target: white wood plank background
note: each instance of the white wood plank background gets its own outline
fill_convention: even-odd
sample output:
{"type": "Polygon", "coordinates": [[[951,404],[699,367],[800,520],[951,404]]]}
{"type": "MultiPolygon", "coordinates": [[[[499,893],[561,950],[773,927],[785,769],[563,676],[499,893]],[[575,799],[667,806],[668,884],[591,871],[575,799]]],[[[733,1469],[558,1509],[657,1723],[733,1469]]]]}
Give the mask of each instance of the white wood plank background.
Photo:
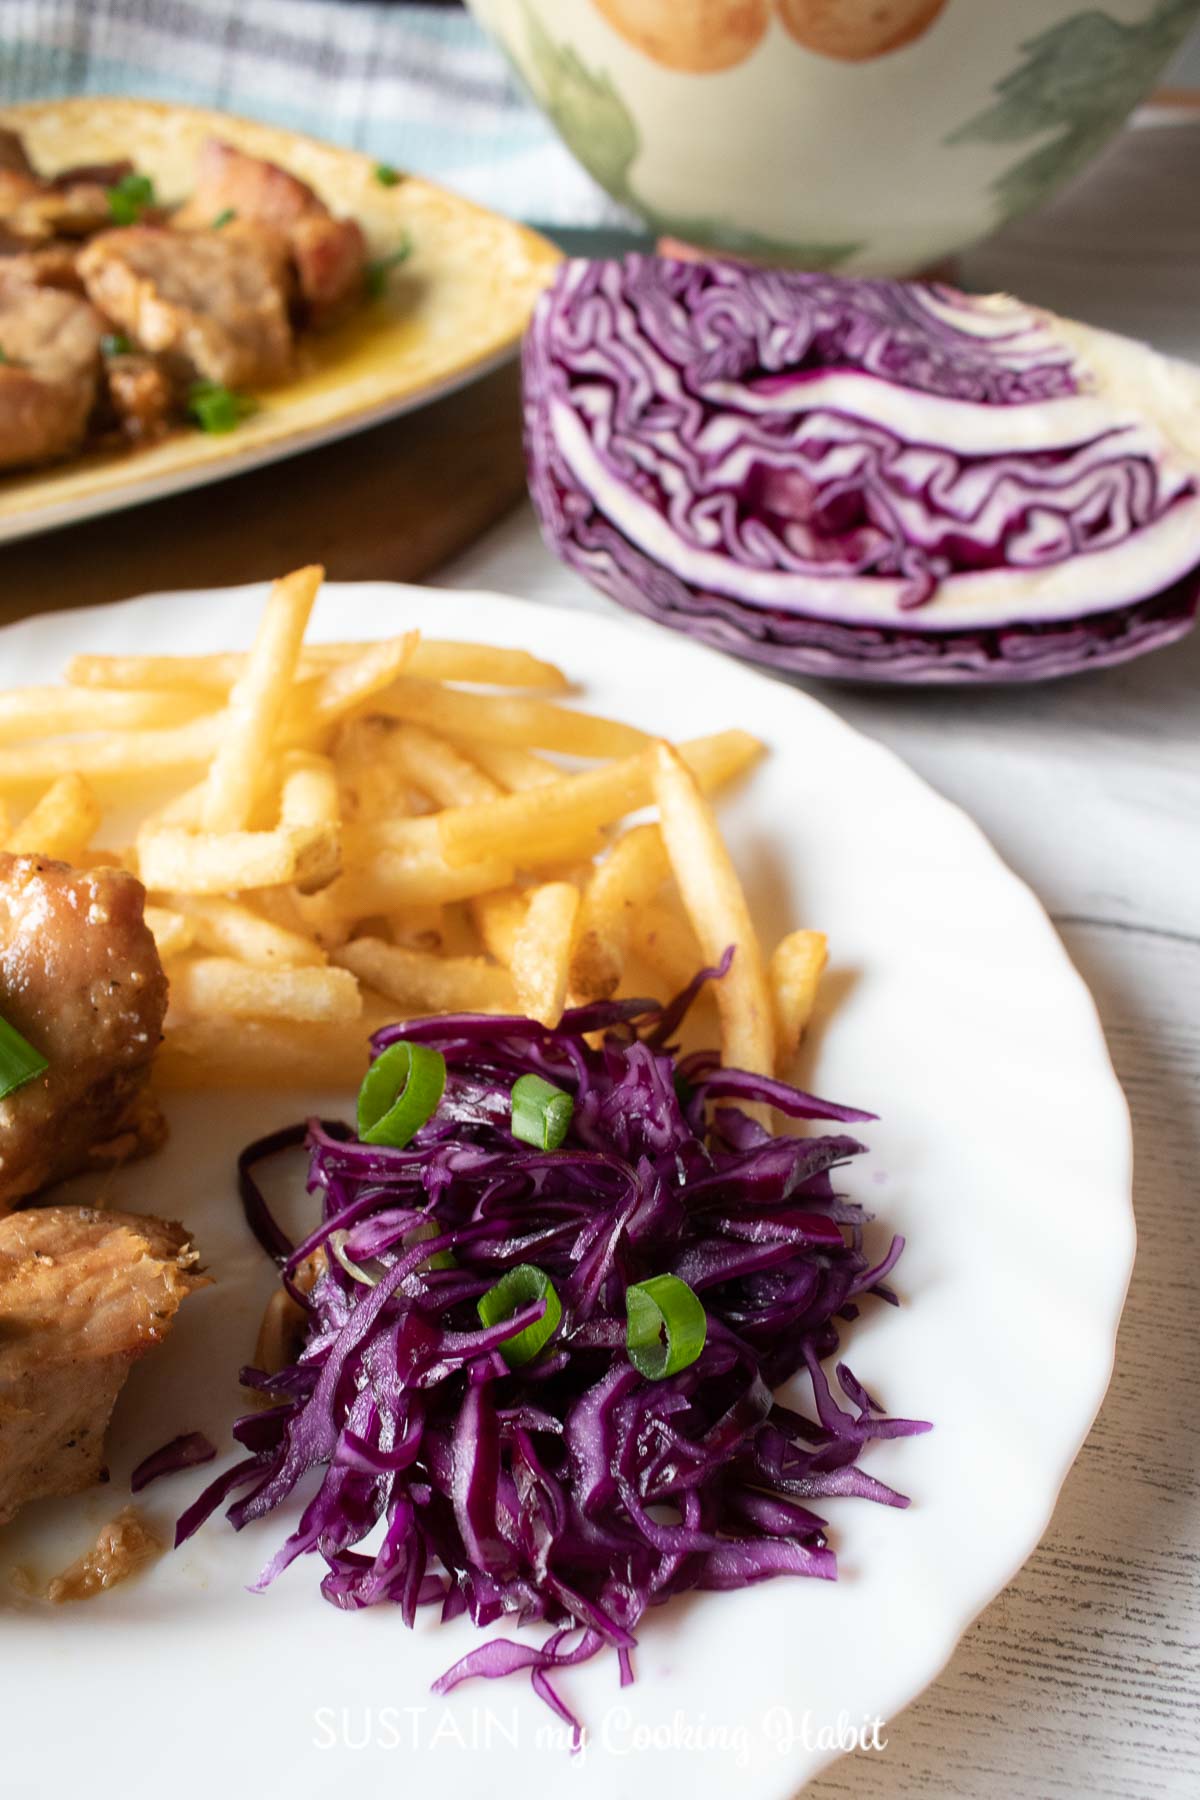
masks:
{"type": "MultiPolygon", "coordinates": [[[[846,1757],[806,1790],[812,1800],[1076,1800],[1193,1800],[1200,1791],[1200,728],[1200,636],[1122,669],[1019,692],[876,692],[822,687],[820,697],[866,732],[893,745],[939,789],[966,807],[1046,903],[1097,998],[1135,1122],[1139,1251],[1109,1396],[1063,1492],[1046,1539],[1017,1578],[968,1632],[941,1679],[889,1726],[889,1749],[846,1757]]],[[[963,278],[974,287],[1002,287],[1200,360],[1200,122],[1152,122],[1127,134],[1069,196],[966,258],[963,278]]],[[[447,585],[487,587],[602,610],[605,604],[551,560],[522,512],[441,577],[447,585]]]]}

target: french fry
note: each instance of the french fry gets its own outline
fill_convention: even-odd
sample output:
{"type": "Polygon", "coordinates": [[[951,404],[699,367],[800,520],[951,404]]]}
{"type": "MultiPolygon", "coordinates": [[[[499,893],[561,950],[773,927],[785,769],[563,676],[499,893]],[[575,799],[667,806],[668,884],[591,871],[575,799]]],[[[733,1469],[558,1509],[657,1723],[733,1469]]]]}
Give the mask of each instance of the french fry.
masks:
{"type": "Polygon", "coordinates": [[[419,640],[419,634],[413,631],[398,637],[369,644],[351,659],[333,665],[310,683],[301,685],[295,694],[286,734],[291,741],[310,742],[359,706],[392,688],[411,658],[419,640]]]}
{"type": "Polygon", "coordinates": [[[72,733],[119,731],[177,725],[206,711],[210,702],[203,696],[154,691],[128,693],[49,686],[10,689],[0,692],[0,743],[72,733]]]}
{"type": "Polygon", "coordinates": [[[245,830],[250,824],[256,802],[269,779],[271,751],[287,705],[306,626],[325,571],[318,566],[309,566],[275,581],[263,613],[253,650],[229,695],[226,725],[208,773],[202,823],[207,831],[225,833],[245,830]]]}
{"type": "Polygon", "coordinates": [[[629,923],[627,949],[661,977],[670,996],[680,992],[705,963],[692,923],[679,907],[651,900],[639,907],[629,923]]]}
{"type": "Polygon", "coordinates": [[[472,1011],[499,1011],[513,1008],[515,1001],[513,982],[507,971],[478,957],[445,956],[404,948],[370,937],[360,937],[333,953],[333,961],[409,1013],[472,1011]]]}
{"type": "Polygon", "coordinates": [[[170,915],[188,928],[190,940],[214,955],[230,957],[261,967],[317,966],[326,963],[326,954],[310,936],[269,919],[244,903],[217,896],[204,897],[188,894],[169,895],[170,915]]]}
{"type": "Polygon", "coordinates": [[[646,733],[626,724],[571,710],[540,699],[467,693],[405,674],[374,699],[373,706],[378,710],[458,739],[554,750],[587,758],[603,758],[630,754],[650,742],[646,733]]]}
{"type": "Polygon", "coordinates": [[[155,1063],[155,1087],[162,1090],[227,1089],[333,1089],[356,1092],[370,1062],[369,1037],[394,1017],[394,1006],[376,996],[364,994],[362,1018],[338,1025],[301,1024],[281,1019],[245,1019],[231,1032],[224,1017],[191,1018],[170,1023],[155,1063]]]}
{"type": "Polygon", "coordinates": [[[768,965],[768,979],[772,997],[776,1037],[776,1054],[783,1066],[796,1052],[815,1005],[820,979],[827,962],[827,940],[824,933],[808,930],[798,930],[784,937],[773,952],[768,965]]]}
{"type": "Polygon", "coordinates": [[[280,805],[281,827],[309,835],[309,842],[302,867],[293,879],[303,893],[312,893],[329,884],[341,870],[341,832],[339,791],[334,767],[330,759],[310,752],[289,751],[284,756],[280,805]]]}
{"type": "Polygon", "coordinates": [[[436,814],[416,818],[380,820],[374,826],[348,825],[343,830],[343,872],[324,892],[298,902],[305,925],[319,933],[335,928],[339,920],[393,915],[415,906],[443,905],[513,884],[513,862],[497,856],[452,867],[443,855],[436,814]]]}
{"type": "Polygon", "coordinates": [[[526,915],[514,938],[511,971],[521,1011],[550,1028],[559,1024],[567,999],[573,932],[580,899],[578,889],[567,882],[553,882],[531,890],[526,915]]]}
{"type": "Polygon", "coordinates": [[[177,909],[147,904],[144,910],[144,919],[154,938],[159,955],[164,961],[182,954],[191,948],[196,940],[193,922],[177,909]]]}
{"type": "MultiPolygon", "coordinates": [[[[67,666],[66,679],[72,686],[132,690],[156,689],[172,690],[203,689],[216,694],[228,693],[245,669],[246,654],[234,652],[192,656],[132,656],[76,655],[67,666]]],[[[464,642],[421,638],[408,665],[412,674],[428,680],[465,682],[484,685],[562,691],[570,685],[561,670],[523,650],[464,642]]],[[[363,653],[362,643],[307,644],[297,664],[297,678],[307,680],[363,653]]]]}
{"type": "Polygon", "coordinates": [[[346,969],[325,967],[265,967],[244,963],[229,957],[212,956],[178,962],[171,973],[171,1004],[174,1012],[182,1016],[285,1019],[296,1023],[351,1024],[362,1015],[362,997],[356,980],[346,969]]]}
{"type": "Polygon", "coordinates": [[[693,925],[705,963],[716,964],[731,944],[736,949],[730,969],[717,988],[716,998],[721,1022],[723,1063],[764,1075],[774,1074],[774,1035],[771,1006],[760,949],[742,887],[712,812],[692,773],[676,750],[661,742],[652,751],[654,801],[659,809],[662,836],[684,906],[693,925]]]}
{"type": "Polygon", "coordinates": [[[419,726],[399,723],[387,740],[387,754],[404,779],[441,807],[486,804],[500,797],[504,790],[452,744],[419,726]]]}
{"type": "Polygon", "coordinates": [[[86,739],[54,738],[0,747],[0,787],[6,790],[47,783],[77,770],[82,762],[94,787],[99,782],[142,783],[155,778],[184,773],[209,762],[221,741],[225,713],[206,713],[183,724],[156,730],[128,730],[86,739]]]}
{"type": "MultiPolygon", "coordinates": [[[[438,830],[448,863],[456,864],[502,853],[519,862],[549,841],[560,840],[565,832],[594,830],[646,805],[651,800],[653,763],[649,751],[583,773],[562,777],[554,783],[512,794],[483,806],[447,809],[438,815],[438,830]]],[[[735,730],[693,740],[680,746],[680,755],[705,789],[715,787],[744,768],[761,752],[761,744],[747,733],[735,730]]]]}
{"type": "Polygon", "coordinates": [[[19,854],[34,853],[68,862],[77,862],[101,823],[102,814],[100,804],[88,782],[77,771],[58,778],[8,837],[5,846],[10,852],[19,854]]]}
{"type": "Polygon", "coordinates": [[[246,889],[268,888],[293,883],[302,888],[328,879],[328,838],[324,828],[279,827],[263,832],[193,833],[179,827],[150,825],[140,831],[137,844],[138,870],[143,883],[152,891],[199,895],[219,895],[246,889]]]}
{"type": "Polygon", "coordinates": [[[564,772],[560,767],[533,752],[517,746],[489,743],[482,740],[464,740],[460,745],[470,756],[473,762],[502,789],[515,792],[552,784],[562,779],[564,772]]]}
{"type": "Polygon", "coordinates": [[[591,998],[606,998],[616,991],[622,973],[630,926],[637,911],[649,904],[668,877],[671,869],[658,827],[644,824],[626,832],[596,867],[584,889],[571,965],[571,992],[591,998]]]}
{"type": "Polygon", "coordinates": [[[511,968],[516,937],[525,920],[527,909],[527,897],[514,887],[506,887],[472,898],[469,903],[471,914],[480,939],[488,953],[505,968],[511,968]]]}

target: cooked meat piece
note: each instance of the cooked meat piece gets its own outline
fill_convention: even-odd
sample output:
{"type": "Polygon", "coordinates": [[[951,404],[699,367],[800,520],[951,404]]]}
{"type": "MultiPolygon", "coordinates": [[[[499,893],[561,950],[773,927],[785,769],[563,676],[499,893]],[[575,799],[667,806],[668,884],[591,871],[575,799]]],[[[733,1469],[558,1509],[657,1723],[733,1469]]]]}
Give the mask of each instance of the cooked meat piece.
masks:
{"type": "Polygon", "coordinates": [[[0,128],[0,171],[9,171],[26,174],[32,174],[33,170],[19,134],[7,128],[0,128]]]}
{"type": "Polygon", "coordinates": [[[317,325],[328,323],[363,295],[366,270],[366,245],[361,229],[355,221],[314,214],[297,221],[289,235],[289,242],[296,269],[300,291],[305,300],[311,321],[317,325]]]}
{"type": "Polygon", "coordinates": [[[102,324],[92,307],[76,296],[48,287],[0,284],[0,469],[41,462],[71,453],[81,444],[96,394],[102,324]]]}
{"type": "Polygon", "coordinates": [[[107,188],[115,186],[134,171],[134,164],[128,158],[102,163],[74,165],[62,170],[50,179],[49,185],[59,191],[67,191],[83,185],[107,188]]]}
{"type": "Polygon", "coordinates": [[[182,1300],[206,1279],[194,1273],[196,1258],[181,1227],[155,1218],[73,1206],[37,1207],[0,1219],[0,1525],[29,1500],[77,1492],[103,1478],[104,1439],[113,1407],[133,1361],[163,1340],[182,1300]]]}
{"type": "Polygon", "coordinates": [[[155,358],[137,352],[107,358],[103,367],[108,399],[121,429],[132,441],[145,442],[162,435],[170,424],[174,398],[173,387],[166,370],[155,358]]]}
{"type": "Polygon", "coordinates": [[[6,236],[0,230],[0,289],[7,287],[50,287],[83,295],[83,284],[77,267],[78,243],[64,239],[50,240],[31,249],[26,240],[6,236]]]}
{"type": "Polygon", "coordinates": [[[88,295],[141,349],[161,355],[185,377],[209,379],[233,387],[265,385],[286,375],[291,360],[292,340],[281,273],[268,241],[213,232],[189,234],[152,226],[137,226],[101,233],[80,252],[79,265],[88,295]]]}
{"type": "Polygon", "coordinates": [[[281,167],[249,155],[222,141],[209,138],[202,147],[198,161],[196,186],[191,200],[175,214],[175,225],[190,231],[211,228],[215,220],[231,212],[238,221],[253,221],[284,233],[295,261],[301,296],[315,323],[324,322],[362,292],[366,266],[366,244],[360,227],[353,220],[335,219],[310,186],[281,167]]]}
{"type": "Polygon", "coordinates": [[[90,1598],[129,1578],[163,1552],[162,1540],[133,1506],[127,1506],[101,1529],[95,1544],[74,1561],[48,1584],[45,1598],[53,1604],[90,1598]]]}
{"type": "Polygon", "coordinates": [[[112,222],[107,186],[95,178],[71,176],[53,182],[0,166],[0,219],[9,231],[31,242],[41,242],[54,236],[85,237],[108,226],[112,222]]]}
{"type": "Polygon", "coordinates": [[[162,1141],[155,1110],[146,1111],[145,1092],[153,1054],[161,1038],[168,988],[152,935],[143,920],[145,890],[132,875],[108,867],[81,873],[38,856],[0,854],[0,1014],[48,1059],[48,1072],[0,1100],[0,1213],[54,1181],[111,1159],[113,1140],[126,1152],[162,1141]]]}

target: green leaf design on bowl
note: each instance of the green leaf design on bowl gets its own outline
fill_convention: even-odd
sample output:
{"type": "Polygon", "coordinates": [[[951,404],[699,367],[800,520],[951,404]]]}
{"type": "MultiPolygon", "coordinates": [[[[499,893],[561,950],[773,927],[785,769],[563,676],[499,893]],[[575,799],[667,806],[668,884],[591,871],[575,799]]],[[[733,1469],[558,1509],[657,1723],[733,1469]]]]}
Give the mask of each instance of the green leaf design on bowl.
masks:
{"type": "Polygon", "coordinates": [[[1126,25],[1096,7],[1081,11],[1020,45],[1025,60],[996,84],[997,102],[949,135],[945,143],[1019,143],[1034,137],[1046,140],[1003,172],[991,184],[1004,218],[1024,212],[1091,159],[1154,82],[1159,71],[1200,13],[1200,0],[1156,0],[1143,19],[1126,25]]]}

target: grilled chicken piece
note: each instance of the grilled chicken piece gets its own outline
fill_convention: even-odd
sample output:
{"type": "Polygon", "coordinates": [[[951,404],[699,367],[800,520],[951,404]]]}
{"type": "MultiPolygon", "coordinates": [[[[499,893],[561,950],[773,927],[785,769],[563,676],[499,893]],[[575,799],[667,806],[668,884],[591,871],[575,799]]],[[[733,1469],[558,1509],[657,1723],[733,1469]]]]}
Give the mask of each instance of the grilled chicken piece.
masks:
{"type": "Polygon", "coordinates": [[[0,1015],[48,1059],[48,1072],[0,1100],[0,1214],[55,1180],[161,1143],[164,1129],[146,1091],[152,1057],[161,1039],[168,987],[152,936],[143,919],[145,891],[132,875],[108,867],[81,873],[39,856],[0,854],[0,1015]]]}
{"type": "Polygon", "coordinates": [[[0,1524],[6,1523],[29,1500],[77,1492],[104,1478],[104,1439],[113,1407],[133,1361],[163,1340],[183,1299],[206,1279],[194,1273],[196,1258],[181,1226],[153,1218],[73,1206],[48,1206],[18,1212],[0,1220],[0,1524]]]}
{"type": "Polygon", "coordinates": [[[65,239],[53,239],[30,249],[26,240],[6,236],[0,229],[0,290],[15,287],[52,287],[83,296],[83,284],[77,267],[78,243],[65,239]]]}
{"type": "Polygon", "coordinates": [[[144,443],[162,435],[170,425],[174,399],[173,386],[166,371],[158,359],[139,353],[130,353],[107,357],[104,366],[104,376],[109,404],[124,434],[133,441],[144,443]]]}
{"type": "Polygon", "coordinates": [[[96,396],[102,323],[91,306],[73,295],[51,288],[0,285],[0,469],[41,462],[69,454],[80,446],[96,396]]]}
{"type": "Polygon", "coordinates": [[[33,169],[19,134],[7,128],[0,128],[0,171],[6,171],[29,175],[33,175],[33,169]]]}
{"type": "Polygon", "coordinates": [[[288,373],[293,345],[280,260],[270,239],[214,232],[184,235],[171,229],[140,225],[101,233],[80,252],[79,267],[88,295],[100,310],[144,350],[161,356],[184,377],[207,379],[233,387],[267,385],[288,373]]]}
{"type": "Polygon", "coordinates": [[[19,169],[5,167],[0,161],[0,220],[9,231],[33,244],[58,236],[84,238],[112,223],[108,190],[114,175],[117,180],[130,169],[129,164],[70,170],[50,181],[19,169]]]}
{"type": "Polygon", "coordinates": [[[220,140],[208,139],[202,147],[197,166],[197,182],[192,198],[174,216],[175,225],[186,230],[210,229],[215,220],[231,213],[238,222],[252,221],[284,234],[295,264],[301,296],[314,323],[326,322],[363,291],[366,266],[366,243],[357,222],[334,218],[313,190],[300,179],[271,162],[247,154],[220,140]]]}

